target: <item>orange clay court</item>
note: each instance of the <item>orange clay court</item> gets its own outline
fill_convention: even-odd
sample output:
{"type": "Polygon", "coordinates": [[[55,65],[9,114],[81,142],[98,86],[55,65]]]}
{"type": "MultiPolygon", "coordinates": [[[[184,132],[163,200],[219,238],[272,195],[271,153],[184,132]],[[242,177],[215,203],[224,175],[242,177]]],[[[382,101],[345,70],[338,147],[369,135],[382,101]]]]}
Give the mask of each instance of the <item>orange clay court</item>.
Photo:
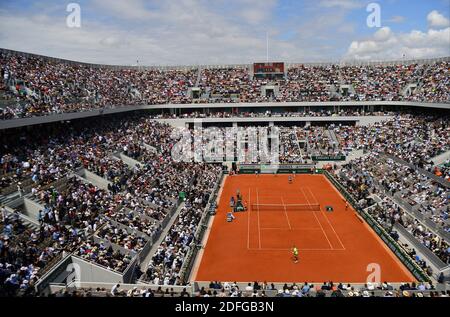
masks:
{"type": "Polygon", "coordinates": [[[410,282],[416,280],[381,240],[350,206],[346,209],[344,199],[324,175],[296,175],[290,184],[288,180],[289,175],[247,175],[227,176],[222,191],[218,207],[195,278],[196,281],[228,281],[247,282],[258,281],[281,282],[302,282],[321,283],[325,281],[332,281],[354,283],[365,283],[369,274],[368,265],[372,263],[379,263],[381,271],[381,281],[398,282],[410,282]],[[231,196],[235,196],[238,188],[242,195],[244,203],[249,209],[245,212],[238,212],[234,214],[236,218],[233,222],[227,222],[227,212],[232,211],[229,206],[231,196]],[[299,263],[294,263],[291,250],[294,245],[299,249],[299,263]],[[331,212],[324,211],[328,204],[335,209],[331,212]],[[307,207],[320,204],[320,210],[313,211],[314,207],[307,207]]]}

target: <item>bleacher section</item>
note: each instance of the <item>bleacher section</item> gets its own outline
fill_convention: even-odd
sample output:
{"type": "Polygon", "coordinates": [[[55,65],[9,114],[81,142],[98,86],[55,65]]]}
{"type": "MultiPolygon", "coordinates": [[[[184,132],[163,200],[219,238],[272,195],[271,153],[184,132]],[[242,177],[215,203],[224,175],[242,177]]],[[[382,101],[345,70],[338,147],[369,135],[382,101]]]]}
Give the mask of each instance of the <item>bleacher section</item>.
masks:
{"type": "Polygon", "coordinates": [[[324,64],[320,65],[306,64],[289,65],[285,78],[268,80],[253,78],[250,65],[165,68],[111,67],[78,63],[1,49],[0,58],[2,81],[0,96],[3,100],[17,100],[13,103],[6,101],[0,109],[0,117],[4,120],[55,114],[79,112],[96,110],[100,114],[107,110],[128,107],[140,110],[142,105],[191,104],[268,103],[337,102],[362,101],[421,102],[449,104],[450,96],[448,80],[449,58],[417,61],[345,65],[324,64]],[[76,81],[81,76],[85,81],[76,81]]]}

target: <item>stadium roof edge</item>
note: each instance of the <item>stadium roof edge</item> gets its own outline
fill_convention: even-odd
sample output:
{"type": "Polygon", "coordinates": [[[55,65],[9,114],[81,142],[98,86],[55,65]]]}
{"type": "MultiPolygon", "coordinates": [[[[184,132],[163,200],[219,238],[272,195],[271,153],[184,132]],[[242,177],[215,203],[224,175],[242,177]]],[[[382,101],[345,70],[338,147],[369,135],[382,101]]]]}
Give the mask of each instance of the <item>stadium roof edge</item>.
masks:
{"type": "MultiPolygon", "coordinates": [[[[97,64],[70,60],[54,57],[18,51],[4,48],[0,48],[0,53],[11,54],[39,58],[43,58],[54,61],[71,64],[78,64],[91,67],[101,68],[132,69],[146,69],[169,70],[196,69],[201,68],[215,68],[248,67],[252,64],[234,64],[200,65],[202,64],[194,65],[150,66],[133,66],[119,65],[97,64]]],[[[299,65],[314,66],[325,66],[329,65],[348,66],[376,65],[413,64],[426,64],[444,61],[450,61],[450,56],[440,57],[426,59],[390,60],[367,61],[359,60],[347,60],[324,62],[285,62],[287,68],[299,65]]]]}
{"type": "Polygon", "coordinates": [[[221,103],[199,104],[173,104],[151,105],[125,106],[110,108],[95,109],[89,111],[54,114],[43,116],[5,120],[0,120],[0,130],[55,122],[62,121],[67,121],[91,117],[142,110],[177,109],[192,109],[215,108],[238,108],[242,107],[246,108],[289,107],[312,107],[335,106],[402,106],[422,108],[450,110],[450,103],[426,103],[403,101],[361,101],[333,102],[278,102],[256,103],[221,103]]]}

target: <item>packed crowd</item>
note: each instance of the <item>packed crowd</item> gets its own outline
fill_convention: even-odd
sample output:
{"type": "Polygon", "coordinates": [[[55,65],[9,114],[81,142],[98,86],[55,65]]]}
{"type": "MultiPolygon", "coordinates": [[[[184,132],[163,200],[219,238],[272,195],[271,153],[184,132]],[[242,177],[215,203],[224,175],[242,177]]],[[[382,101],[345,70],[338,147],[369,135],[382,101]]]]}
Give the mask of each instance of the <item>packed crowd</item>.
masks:
{"type": "MultiPolygon", "coordinates": [[[[429,249],[446,264],[450,264],[450,245],[440,236],[425,227],[421,222],[404,211],[395,202],[388,198],[384,197],[382,202],[369,209],[369,213],[382,225],[384,229],[388,231],[395,240],[398,240],[398,234],[395,229],[394,225],[398,224],[402,226],[417,239],[417,241],[429,249]]],[[[406,243],[400,243],[406,252],[430,277],[434,274],[433,270],[425,258],[419,256],[413,246],[406,243]]]]}
{"type": "Polygon", "coordinates": [[[126,245],[127,240],[132,240],[133,234],[124,234],[119,237],[111,237],[107,235],[110,223],[104,215],[109,215],[110,219],[114,219],[109,211],[119,207],[112,193],[85,182],[74,176],[66,181],[64,190],[53,189],[32,191],[35,199],[43,205],[44,209],[39,211],[38,220],[43,230],[52,232],[52,237],[60,250],[75,253],[81,257],[97,263],[110,269],[121,272],[125,270],[126,264],[130,262],[130,255],[119,251],[115,252],[103,243],[95,243],[89,238],[94,235],[114,243],[120,243],[127,249],[134,250],[133,245],[126,245]]]}
{"type": "Polygon", "coordinates": [[[333,130],[337,138],[340,148],[350,150],[363,150],[367,152],[385,153],[401,159],[406,162],[415,166],[433,170],[434,163],[432,162],[432,158],[450,150],[450,119],[447,115],[442,117],[429,115],[399,115],[394,118],[386,120],[367,126],[348,126],[342,125],[336,126],[333,130]]]}
{"type": "Polygon", "coordinates": [[[44,232],[31,227],[22,221],[18,213],[8,214],[2,209],[2,217],[0,225],[0,296],[13,296],[17,294],[24,296],[34,294],[34,286],[41,272],[57,255],[60,251],[52,244],[52,238],[48,232],[44,232]]]}
{"type": "Polygon", "coordinates": [[[448,202],[450,195],[449,189],[408,166],[396,162],[388,158],[382,157],[377,160],[368,161],[371,157],[362,164],[362,167],[371,172],[379,185],[393,196],[396,195],[412,207],[418,206],[418,211],[437,224],[445,231],[448,231],[450,227],[448,219],[448,202]]]}
{"type": "Polygon", "coordinates": [[[183,71],[174,70],[162,71],[154,69],[142,71],[135,69],[99,67],[75,63],[65,63],[37,56],[29,56],[9,54],[1,51],[0,56],[1,73],[3,82],[1,87],[5,94],[1,97],[12,100],[12,106],[2,109],[2,115],[3,119],[41,115],[64,112],[85,111],[99,108],[146,104],[185,103],[189,101],[187,97],[188,87],[193,86],[197,70],[183,71]]]}
{"type": "Polygon", "coordinates": [[[336,135],[334,131],[335,128],[334,123],[327,128],[323,127],[316,127],[306,130],[306,138],[308,145],[308,149],[311,155],[322,155],[337,156],[342,155],[342,149],[339,145],[336,135]]]}
{"type": "MultiPolygon", "coordinates": [[[[346,95],[346,100],[408,100],[410,99],[420,101],[428,99],[421,99],[423,93],[415,92],[408,96],[403,96],[403,91],[408,84],[419,83],[424,75],[427,65],[413,64],[401,64],[397,65],[387,65],[381,67],[377,65],[353,66],[345,66],[340,69],[340,74],[342,81],[347,84],[351,84],[354,89],[354,93],[350,92],[346,95]]],[[[448,69],[448,63],[439,63],[432,66],[438,69],[448,69]]],[[[432,98],[436,101],[441,100],[442,95],[432,98]]],[[[423,85],[422,89],[427,89],[423,85]]]]}
{"type": "Polygon", "coordinates": [[[332,95],[332,86],[338,85],[339,81],[339,68],[337,65],[321,66],[311,66],[301,65],[299,66],[288,69],[286,81],[280,83],[280,93],[276,101],[311,101],[315,102],[328,101],[336,99],[336,95],[332,95]]]}
{"type": "Polygon", "coordinates": [[[201,219],[203,215],[203,211],[207,204],[221,169],[221,165],[212,165],[207,167],[203,167],[199,177],[195,179],[189,192],[183,208],[150,262],[144,275],[143,279],[157,285],[179,285],[185,283],[181,274],[181,270],[189,251],[197,246],[200,242],[196,240],[195,234],[201,219]]]}
{"type": "MultiPolygon", "coordinates": [[[[82,125],[66,129],[57,129],[51,133],[44,131],[28,136],[24,139],[6,140],[2,147],[2,157],[8,158],[0,168],[2,174],[18,172],[32,180],[29,186],[22,189],[22,193],[42,206],[35,220],[39,224],[38,241],[46,242],[36,251],[33,244],[29,242],[30,252],[25,255],[12,253],[13,247],[8,247],[12,232],[8,213],[2,205],[2,224],[6,229],[5,242],[1,244],[2,254],[1,263],[11,269],[11,263],[18,263],[19,267],[44,268],[48,261],[42,247],[53,257],[66,251],[114,271],[123,272],[133,260],[134,256],[142,250],[148,241],[161,231],[161,222],[177,204],[179,192],[185,192],[187,199],[185,211],[179,216],[180,233],[183,238],[189,228],[187,219],[191,220],[194,227],[198,218],[192,216],[193,211],[201,216],[204,202],[221,168],[211,165],[173,162],[169,152],[177,140],[171,137],[171,128],[148,119],[133,116],[127,119],[96,121],[96,126],[82,125]],[[99,188],[77,174],[80,168],[84,168],[109,181],[108,188],[99,188]],[[116,157],[117,152],[138,160],[136,165],[129,166],[116,157]]],[[[9,187],[20,186],[19,178],[13,176],[13,182],[5,185],[9,187]]],[[[27,240],[28,231],[21,230],[13,232],[27,240]]],[[[10,282],[8,275],[2,282],[10,282]]],[[[20,283],[12,271],[13,277],[20,283]]],[[[175,245],[182,242],[173,241],[175,245]]],[[[186,251],[180,247],[180,252],[186,251]]]]}
{"type": "Polygon", "coordinates": [[[280,161],[286,163],[304,163],[305,159],[305,155],[303,154],[299,144],[297,133],[297,127],[289,128],[283,128],[283,126],[280,130],[280,140],[282,147],[280,154],[280,161]]]}
{"type": "MultiPolygon", "coordinates": [[[[404,186],[412,187],[421,190],[420,184],[414,183],[415,171],[408,171],[407,167],[396,165],[390,160],[388,160],[376,154],[370,154],[370,155],[354,160],[343,166],[338,175],[342,183],[357,200],[362,208],[369,208],[369,213],[395,238],[395,230],[394,225],[399,224],[416,237],[418,241],[428,248],[434,253],[446,264],[450,264],[450,245],[440,236],[426,228],[421,222],[409,213],[404,211],[394,200],[393,196],[401,191],[404,186]],[[377,204],[369,197],[373,194],[379,195],[383,202],[377,204]]],[[[437,220],[437,223],[447,230],[449,226],[448,219],[436,218],[436,214],[429,214],[421,209],[418,209],[429,219],[433,221],[437,220]]],[[[439,198],[443,200],[443,206],[439,200],[435,209],[442,208],[442,213],[448,213],[448,199],[449,191],[447,187],[445,196],[439,198]]],[[[411,250],[410,254],[418,263],[423,268],[430,273],[430,268],[423,260],[417,257],[414,250],[411,250]]],[[[437,203],[431,195],[429,204],[437,203]]]]}
{"type": "Polygon", "coordinates": [[[288,69],[285,78],[272,80],[252,78],[248,67],[165,70],[152,69],[100,67],[84,64],[63,62],[38,56],[14,54],[3,51],[0,54],[1,77],[0,82],[0,99],[7,101],[6,106],[0,108],[0,118],[7,119],[36,116],[66,112],[85,111],[134,105],[203,102],[255,102],[336,101],[357,100],[361,101],[384,100],[403,100],[437,102],[450,102],[449,77],[449,62],[445,61],[428,64],[345,66],[341,67],[337,65],[319,66],[298,65],[288,69]],[[195,85],[200,91],[199,99],[194,99],[189,90],[195,85]],[[262,93],[265,85],[273,87],[270,93],[262,93]]]}

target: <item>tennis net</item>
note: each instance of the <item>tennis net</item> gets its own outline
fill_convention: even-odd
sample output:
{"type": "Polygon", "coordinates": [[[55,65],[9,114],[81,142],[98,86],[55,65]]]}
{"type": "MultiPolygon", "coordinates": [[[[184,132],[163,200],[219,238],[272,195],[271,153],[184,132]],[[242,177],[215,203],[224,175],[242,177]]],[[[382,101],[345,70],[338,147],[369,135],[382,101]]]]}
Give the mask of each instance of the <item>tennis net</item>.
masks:
{"type": "Polygon", "coordinates": [[[254,203],[256,204],[251,204],[251,206],[252,210],[257,211],[269,211],[273,210],[275,211],[279,210],[284,211],[282,210],[303,211],[320,211],[320,204],[258,204],[254,203]]]}

